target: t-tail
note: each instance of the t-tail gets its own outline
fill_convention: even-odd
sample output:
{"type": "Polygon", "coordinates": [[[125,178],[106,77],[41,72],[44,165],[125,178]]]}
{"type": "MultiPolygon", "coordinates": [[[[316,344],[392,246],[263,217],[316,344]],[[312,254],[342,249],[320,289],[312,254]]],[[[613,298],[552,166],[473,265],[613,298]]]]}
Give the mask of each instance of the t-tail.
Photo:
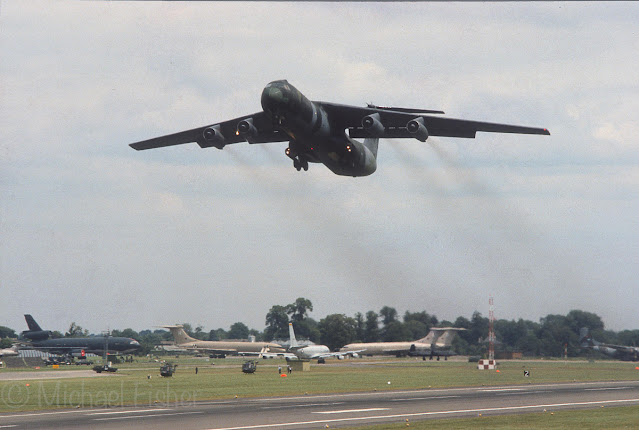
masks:
{"type": "Polygon", "coordinates": [[[173,325],[171,326],[163,326],[164,328],[168,328],[173,336],[176,343],[179,345],[191,342],[197,341],[199,340],[189,336],[184,330],[182,325],[173,325]]]}

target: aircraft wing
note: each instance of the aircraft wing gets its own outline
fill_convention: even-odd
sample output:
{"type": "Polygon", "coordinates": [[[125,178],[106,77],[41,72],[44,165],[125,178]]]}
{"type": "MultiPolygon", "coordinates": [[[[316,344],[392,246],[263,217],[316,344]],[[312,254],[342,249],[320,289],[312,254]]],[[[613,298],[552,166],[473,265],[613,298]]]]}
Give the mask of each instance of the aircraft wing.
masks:
{"type": "Polygon", "coordinates": [[[133,143],[128,145],[137,150],[143,150],[183,144],[195,142],[202,148],[211,147],[216,145],[205,140],[203,134],[206,129],[210,127],[218,127],[223,139],[219,144],[223,145],[247,141],[244,137],[237,132],[238,122],[251,118],[257,132],[251,139],[251,143],[258,143],[277,142],[290,140],[290,137],[284,133],[274,129],[273,125],[270,120],[266,117],[264,112],[259,112],[254,114],[244,116],[216,124],[212,124],[168,135],[158,137],[133,143]]]}
{"type": "Polygon", "coordinates": [[[345,357],[349,356],[353,356],[353,354],[356,354],[365,351],[365,349],[361,349],[361,350],[350,351],[346,352],[334,352],[322,353],[316,354],[311,357],[311,359],[326,358],[330,358],[335,357],[339,359],[343,359],[345,357]]]}
{"type": "Polygon", "coordinates": [[[421,118],[430,136],[440,136],[466,138],[475,138],[476,132],[489,132],[549,135],[548,129],[467,120],[422,114],[418,112],[410,113],[404,110],[398,110],[351,106],[324,102],[316,102],[324,108],[333,124],[337,127],[349,130],[349,136],[353,138],[363,138],[370,137],[369,133],[363,129],[361,122],[364,117],[375,113],[379,114],[379,119],[384,128],[383,134],[375,136],[382,138],[412,138],[415,136],[407,131],[406,125],[411,119],[421,118]]]}

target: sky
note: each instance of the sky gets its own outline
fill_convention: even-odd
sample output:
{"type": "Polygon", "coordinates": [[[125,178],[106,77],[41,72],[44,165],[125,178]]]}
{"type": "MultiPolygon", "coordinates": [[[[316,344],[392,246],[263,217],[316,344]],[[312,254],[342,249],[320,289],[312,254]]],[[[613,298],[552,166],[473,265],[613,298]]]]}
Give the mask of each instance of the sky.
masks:
{"type": "Polygon", "coordinates": [[[164,324],[188,322],[208,330],[241,322],[262,331],[269,308],[305,297],[313,302],[315,320],[334,313],[355,314],[391,305],[401,313],[425,310],[443,320],[489,313],[489,297],[493,296],[495,318],[534,320],[578,309],[599,314],[608,330],[639,329],[639,216],[639,40],[637,3],[502,3],[380,3],[38,2],[2,1],[0,11],[0,325],[26,330],[23,314],[31,313],[43,328],[66,331],[72,321],[96,333],[109,329],[147,329],[164,324]],[[322,165],[312,164],[308,172],[297,172],[284,154],[286,143],[230,145],[222,151],[193,144],[137,152],[127,144],[260,111],[260,92],[269,81],[287,79],[310,99],[363,106],[367,103],[444,110],[449,117],[549,128],[551,137],[481,133],[475,139],[381,140],[376,174],[362,178],[338,177],[322,165]]]}

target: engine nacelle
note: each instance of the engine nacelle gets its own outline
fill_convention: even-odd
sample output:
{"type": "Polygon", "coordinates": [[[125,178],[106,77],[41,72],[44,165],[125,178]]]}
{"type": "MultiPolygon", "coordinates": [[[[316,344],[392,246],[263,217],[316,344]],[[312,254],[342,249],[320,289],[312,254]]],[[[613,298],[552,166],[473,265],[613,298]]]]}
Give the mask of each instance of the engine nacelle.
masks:
{"type": "Polygon", "coordinates": [[[237,130],[238,134],[245,138],[250,144],[253,139],[253,137],[257,135],[258,132],[256,128],[253,123],[253,118],[248,118],[243,120],[238,123],[237,130]]]}
{"type": "Polygon", "coordinates": [[[202,136],[204,141],[204,145],[200,143],[200,147],[213,146],[219,149],[223,148],[225,144],[225,139],[221,132],[219,124],[214,126],[210,126],[203,130],[202,136]]]}
{"type": "Polygon", "coordinates": [[[32,340],[36,341],[39,340],[45,340],[49,338],[51,334],[51,331],[47,330],[35,331],[30,330],[28,331],[23,331],[21,334],[22,337],[32,340]]]}
{"type": "Polygon", "coordinates": [[[409,133],[413,135],[417,139],[423,142],[426,141],[429,135],[427,130],[424,124],[424,121],[422,117],[418,117],[408,122],[406,127],[409,133]]]}
{"type": "Polygon", "coordinates": [[[383,135],[385,130],[384,126],[381,122],[379,113],[374,113],[367,116],[362,119],[362,126],[365,131],[374,137],[379,137],[383,135]]]}

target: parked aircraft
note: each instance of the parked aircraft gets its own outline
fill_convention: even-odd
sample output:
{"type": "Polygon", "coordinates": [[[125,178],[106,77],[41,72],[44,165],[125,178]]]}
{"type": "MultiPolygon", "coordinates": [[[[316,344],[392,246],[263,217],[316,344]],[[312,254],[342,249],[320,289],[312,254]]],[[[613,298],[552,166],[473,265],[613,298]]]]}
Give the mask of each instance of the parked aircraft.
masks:
{"type": "Polygon", "coordinates": [[[9,348],[4,348],[0,349],[0,357],[12,356],[16,356],[20,353],[19,352],[18,346],[14,344],[9,348]]]}
{"type": "Polygon", "coordinates": [[[285,349],[277,343],[263,342],[235,341],[208,341],[196,339],[188,335],[184,330],[182,325],[167,325],[163,328],[168,328],[171,332],[178,347],[193,351],[202,351],[217,356],[224,357],[227,355],[253,355],[280,352],[285,352],[285,349]]]}
{"type": "Polygon", "coordinates": [[[340,349],[340,352],[348,352],[354,350],[361,351],[361,355],[394,355],[398,357],[405,356],[414,356],[431,357],[429,358],[444,356],[446,360],[448,356],[455,355],[451,349],[452,341],[457,332],[465,329],[461,328],[447,327],[431,328],[426,337],[412,342],[385,342],[363,343],[354,343],[346,345],[340,349]]]}
{"type": "Polygon", "coordinates": [[[639,361],[639,347],[608,344],[599,342],[593,339],[589,332],[588,328],[585,327],[580,330],[581,344],[581,348],[588,349],[601,352],[614,358],[625,361],[639,361]]]}
{"type": "Polygon", "coordinates": [[[293,353],[299,359],[317,359],[319,363],[323,363],[326,358],[333,358],[343,359],[347,356],[352,356],[357,357],[359,350],[354,350],[346,352],[331,352],[327,346],[323,345],[312,345],[302,346],[297,342],[292,323],[289,323],[289,332],[290,342],[289,351],[293,353]]]}
{"type": "Polygon", "coordinates": [[[195,142],[202,148],[215,147],[221,150],[225,145],[246,141],[250,144],[289,141],[285,154],[293,160],[294,167],[298,170],[308,170],[309,163],[322,163],[336,174],[347,176],[368,176],[376,170],[378,144],[379,138],[414,138],[423,142],[430,136],[443,136],[463,138],[475,138],[476,132],[489,132],[550,135],[546,129],[456,119],[424,114],[443,114],[443,111],[377,106],[370,104],[366,107],[361,107],[309,100],[285,79],[270,82],[262,91],[261,100],[262,111],[226,121],[130,144],[136,151],[195,142]],[[363,143],[354,139],[363,138],[363,143]]]}
{"type": "Polygon", "coordinates": [[[51,331],[41,329],[31,315],[27,314],[25,316],[29,330],[21,332],[21,337],[26,340],[25,344],[34,349],[55,354],[69,355],[75,357],[83,357],[88,353],[92,353],[100,355],[105,353],[110,354],[122,354],[132,352],[140,348],[139,342],[133,339],[124,337],[98,336],[60,338],[52,339],[50,337],[51,331]]]}

